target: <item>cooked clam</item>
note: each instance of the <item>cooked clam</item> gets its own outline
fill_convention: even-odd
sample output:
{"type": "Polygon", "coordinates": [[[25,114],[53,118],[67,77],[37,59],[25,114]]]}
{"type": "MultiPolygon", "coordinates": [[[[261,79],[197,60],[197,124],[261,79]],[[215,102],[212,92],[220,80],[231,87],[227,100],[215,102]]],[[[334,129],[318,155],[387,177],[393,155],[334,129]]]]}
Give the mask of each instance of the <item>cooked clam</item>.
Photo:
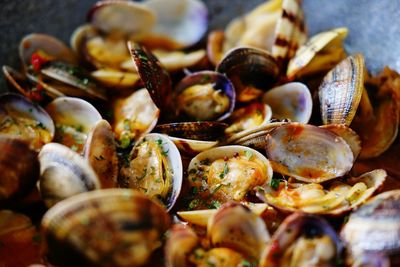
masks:
{"type": "Polygon", "coordinates": [[[129,165],[122,169],[119,178],[119,185],[123,187],[135,189],[143,192],[151,198],[160,200],[166,206],[167,210],[171,209],[175,203],[179,195],[182,185],[182,179],[183,173],[181,156],[177,148],[174,144],[167,136],[160,134],[153,133],[146,135],[136,143],[132,150],[129,161],[129,165]]]}
{"type": "Polygon", "coordinates": [[[348,221],[344,226],[341,232],[341,236],[348,249],[350,263],[356,260],[366,254],[379,254],[387,256],[398,261],[398,257],[400,250],[400,207],[400,190],[392,190],[378,195],[371,199],[357,210],[351,214],[348,221]]]}
{"type": "Polygon", "coordinates": [[[50,143],[45,145],[39,153],[40,169],[40,177],[39,184],[41,196],[47,206],[50,207],[62,200],[80,193],[101,188],[100,187],[100,182],[96,174],[89,164],[80,155],[63,145],[55,143],[50,143]]]}
{"type": "Polygon", "coordinates": [[[54,136],[55,129],[53,121],[47,112],[41,107],[33,103],[23,96],[9,93],[10,94],[4,94],[0,96],[0,133],[17,137],[28,142],[33,149],[38,150],[45,144],[51,142],[54,136]]]}
{"type": "Polygon", "coordinates": [[[63,144],[78,152],[82,152],[89,132],[96,123],[102,119],[100,114],[95,107],[88,102],[79,98],[67,97],[59,97],[46,106],[46,110],[54,121],[56,129],[55,138],[55,142],[63,144]]]}
{"type": "Polygon", "coordinates": [[[364,88],[364,82],[365,68],[364,59],[361,54],[356,54],[346,58],[342,61],[325,76],[319,88],[319,98],[322,120],[324,124],[345,124],[349,126],[355,115],[359,104],[361,100],[361,96],[364,88]]]}
{"type": "Polygon", "coordinates": [[[110,124],[105,120],[99,120],[94,126],[89,133],[86,142],[84,152],[85,157],[94,171],[97,175],[99,179],[102,188],[109,188],[118,187],[118,160],[116,144],[112,130],[110,124]]]}
{"type": "Polygon", "coordinates": [[[229,50],[216,68],[218,72],[226,74],[233,84],[235,88],[237,96],[237,101],[242,102],[247,102],[255,99],[261,96],[262,92],[268,90],[276,83],[279,72],[278,66],[274,58],[266,51],[254,48],[244,47],[241,47],[229,50]]]}
{"type": "Polygon", "coordinates": [[[77,195],[59,203],[47,211],[42,220],[41,224],[48,251],[48,258],[51,263],[60,266],[143,266],[150,261],[153,252],[161,246],[163,233],[170,227],[170,218],[164,208],[151,200],[141,193],[130,189],[105,189],[77,195]]]}
{"type": "Polygon", "coordinates": [[[198,42],[203,36],[206,33],[208,25],[208,11],[206,6],[201,0],[171,0],[167,2],[162,0],[147,0],[143,4],[156,14],[157,22],[147,35],[141,41],[150,46],[155,44],[164,48],[171,49],[178,49],[190,46],[198,42]]]}
{"type": "Polygon", "coordinates": [[[243,266],[252,266],[253,262],[249,261],[240,253],[232,249],[223,247],[216,248],[212,248],[206,251],[201,248],[195,250],[190,257],[190,263],[197,267],[203,267],[216,266],[220,267],[243,266]]]}
{"type": "Polygon", "coordinates": [[[367,200],[382,186],[386,179],[386,170],[378,169],[356,177],[349,178],[342,180],[333,182],[329,184],[303,183],[297,183],[293,181],[279,181],[275,184],[271,183],[271,189],[258,192],[260,198],[270,205],[287,212],[300,211],[315,214],[321,214],[340,215],[348,211],[355,209],[361,205],[367,200]]]}
{"type": "Polygon", "coordinates": [[[191,200],[189,204],[189,209],[200,209],[206,207],[212,207],[219,206],[220,201],[223,203],[231,200],[241,201],[246,199],[247,194],[251,194],[257,186],[266,186],[270,181],[272,177],[272,169],[268,160],[260,153],[250,148],[242,146],[223,146],[207,150],[199,154],[191,160],[188,169],[188,181],[193,195],[190,196],[191,200]]]}
{"type": "Polygon", "coordinates": [[[207,226],[207,232],[212,244],[217,247],[224,247],[231,248],[248,256],[248,257],[259,258],[266,245],[270,238],[268,231],[264,222],[258,215],[252,213],[250,209],[243,205],[235,202],[231,202],[223,205],[210,219],[207,226]]]}
{"type": "Polygon", "coordinates": [[[113,128],[117,138],[120,142],[122,147],[127,147],[132,140],[138,140],[142,135],[151,131],[157,123],[160,112],[152,100],[149,93],[146,89],[141,89],[131,94],[129,97],[117,100],[114,105],[114,123],[113,128]]]}
{"type": "Polygon", "coordinates": [[[267,104],[271,107],[272,111],[272,117],[280,120],[284,119],[288,119],[293,122],[308,123],[311,116],[313,105],[311,94],[307,86],[301,83],[297,82],[292,82],[274,88],[270,90],[263,95],[263,102],[267,104]]]}
{"type": "Polygon", "coordinates": [[[298,213],[295,213],[286,218],[272,237],[271,241],[263,253],[259,267],[282,267],[297,266],[301,267],[320,266],[337,266],[343,247],[334,229],[323,219],[316,216],[298,213]]]}
{"type": "Polygon", "coordinates": [[[4,135],[0,135],[0,168],[2,173],[0,181],[0,204],[4,204],[10,199],[24,196],[32,190],[40,174],[40,166],[37,157],[37,152],[31,149],[27,143],[18,139],[4,135]]]}
{"type": "Polygon", "coordinates": [[[342,176],[350,170],[353,165],[354,156],[348,144],[340,137],[328,130],[315,126],[296,123],[289,123],[278,127],[271,131],[267,138],[266,152],[274,171],[290,176],[302,181],[319,183],[342,176]]]}
{"type": "Polygon", "coordinates": [[[231,82],[223,75],[219,73],[210,71],[201,71],[189,75],[179,82],[175,88],[176,96],[176,100],[179,112],[190,119],[196,121],[200,121],[223,120],[227,118],[233,110],[235,106],[235,99],[236,97],[235,90],[231,82]]]}

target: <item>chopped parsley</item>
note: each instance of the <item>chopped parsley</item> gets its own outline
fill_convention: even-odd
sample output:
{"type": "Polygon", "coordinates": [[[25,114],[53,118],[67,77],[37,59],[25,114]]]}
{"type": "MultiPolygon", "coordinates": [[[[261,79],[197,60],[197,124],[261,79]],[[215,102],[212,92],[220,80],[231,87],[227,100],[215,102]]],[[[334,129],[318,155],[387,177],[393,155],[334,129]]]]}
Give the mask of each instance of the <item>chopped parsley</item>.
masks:
{"type": "Polygon", "coordinates": [[[245,156],[247,160],[250,160],[252,158],[253,154],[251,151],[245,151],[245,156]]]}
{"type": "Polygon", "coordinates": [[[219,174],[219,178],[221,179],[226,178],[224,177],[228,174],[229,170],[228,163],[224,163],[224,167],[223,171],[219,174]]]}
{"type": "Polygon", "coordinates": [[[270,185],[272,189],[277,190],[279,187],[281,179],[280,181],[280,179],[272,178],[271,183],[270,181],[270,185]]]}

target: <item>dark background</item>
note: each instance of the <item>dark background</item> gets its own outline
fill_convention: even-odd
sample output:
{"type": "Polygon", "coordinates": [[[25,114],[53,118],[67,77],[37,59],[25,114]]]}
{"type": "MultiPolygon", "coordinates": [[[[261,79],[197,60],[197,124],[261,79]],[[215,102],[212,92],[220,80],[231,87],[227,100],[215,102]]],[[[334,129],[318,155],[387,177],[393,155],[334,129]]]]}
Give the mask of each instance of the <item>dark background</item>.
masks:
{"type": "MultiPolygon", "coordinates": [[[[349,27],[350,33],[346,41],[346,49],[350,52],[362,52],[365,56],[368,69],[374,73],[380,70],[384,65],[388,65],[400,72],[400,1],[396,0],[303,0],[303,6],[310,35],[335,27],[344,26],[349,27]]],[[[29,33],[38,32],[51,34],[67,42],[74,29],[79,25],[85,22],[86,13],[89,8],[97,0],[0,0],[0,66],[6,64],[18,68],[18,57],[17,50],[18,44],[22,37],[29,33]]],[[[223,28],[231,18],[244,13],[264,0],[204,0],[210,9],[210,29],[223,28]]],[[[0,77],[0,91],[5,90],[4,80],[0,77]]]]}

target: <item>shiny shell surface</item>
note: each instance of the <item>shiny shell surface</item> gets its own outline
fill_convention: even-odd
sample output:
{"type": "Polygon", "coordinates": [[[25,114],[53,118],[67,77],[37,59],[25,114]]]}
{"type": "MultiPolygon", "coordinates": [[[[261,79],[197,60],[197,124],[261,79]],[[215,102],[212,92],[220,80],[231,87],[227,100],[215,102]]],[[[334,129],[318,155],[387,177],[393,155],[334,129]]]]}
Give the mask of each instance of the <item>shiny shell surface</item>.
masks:
{"type": "Polygon", "coordinates": [[[328,130],[315,126],[296,123],[289,123],[276,128],[267,136],[266,152],[274,170],[282,174],[290,176],[302,181],[319,183],[328,180],[342,176],[350,170],[353,164],[354,157],[349,145],[340,137],[328,130]]]}

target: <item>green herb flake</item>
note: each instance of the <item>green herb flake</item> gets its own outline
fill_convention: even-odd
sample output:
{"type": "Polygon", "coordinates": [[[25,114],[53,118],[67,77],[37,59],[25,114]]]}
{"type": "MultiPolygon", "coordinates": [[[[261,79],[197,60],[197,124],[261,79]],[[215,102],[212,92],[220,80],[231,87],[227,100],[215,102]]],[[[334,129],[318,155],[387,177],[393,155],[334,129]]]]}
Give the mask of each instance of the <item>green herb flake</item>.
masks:
{"type": "Polygon", "coordinates": [[[216,200],[212,200],[209,206],[210,209],[216,209],[220,208],[221,204],[220,202],[216,200]]]}
{"type": "Polygon", "coordinates": [[[240,266],[245,267],[254,267],[257,266],[252,263],[246,260],[243,260],[240,264],[240,266]]]}
{"type": "Polygon", "coordinates": [[[224,185],[220,184],[214,188],[211,192],[211,195],[213,195],[220,189],[222,189],[220,188],[224,185]]]}
{"type": "Polygon", "coordinates": [[[124,149],[125,148],[129,147],[131,142],[130,137],[127,135],[123,135],[120,141],[120,147],[124,149]]]}
{"type": "Polygon", "coordinates": [[[147,168],[144,168],[140,177],[136,177],[137,180],[139,181],[145,178],[145,177],[147,173],[147,168]]]}
{"type": "Polygon", "coordinates": [[[46,127],[42,124],[44,123],[38,122],[36,125],[37,128],[46,129],[46,127]]]}
{"type": "Polygon", "coordinates": [[[273,190],[277,190],[279,187],[280,183],[280,179],[272,178],[271,183],[270,181],[270,185],[273,190]]]}
{"type": "Polygon", "coordinates": [[[198,191],[198,188],[197,187],[193,187],[192,186],[191,191],[193,195],[197,195],[198,191]]]}
{"type": "Polygon", "coordinates": [[[219,178],[221,179],[226,178],[224,177],[228,174],[229,170],[228,163],[224,163],[224,167],[223,171],[219,174],[219,178]]]}
{"type": "Polygon", "coordinates": [[[81,132],[85,131],[84,130],[84,127],[82,125],[79,125],[75,126],[76,131],[81,132]]]}
{"type": "Polygon", "coordinates": [[[210,163],[210,159],[206,158],[206,159],[200,161],[201,166],[202,165],[206,165],[206,166],[210,165],[211,161],[210,163]]]}
{"type": "Polygon", "coordinates": [[[200,204],[200,200],[198,199],[194,199],[191,201],[190,202],[188,206],[188,209],[191,210],[195,209],[200,204]]]}
{"type": "Polygon", "coordinates": [[[245,151],[245,156],[247,160],[250,160],[252,158],[253,154],[251,151],[245,151]]]}
{"type": "Polygon", "coordinates": [[[74,152],[78,151],[78,147],[76,145],[72,145],[71,148],[71,150],[76,151],[74,152]]]}
{"type": "Polygon", "coordinates": [[[161,156],[167,156],[169,151],[169,150],[164,151],[164,149],[161,154],[163,155],[161,156]]]}

